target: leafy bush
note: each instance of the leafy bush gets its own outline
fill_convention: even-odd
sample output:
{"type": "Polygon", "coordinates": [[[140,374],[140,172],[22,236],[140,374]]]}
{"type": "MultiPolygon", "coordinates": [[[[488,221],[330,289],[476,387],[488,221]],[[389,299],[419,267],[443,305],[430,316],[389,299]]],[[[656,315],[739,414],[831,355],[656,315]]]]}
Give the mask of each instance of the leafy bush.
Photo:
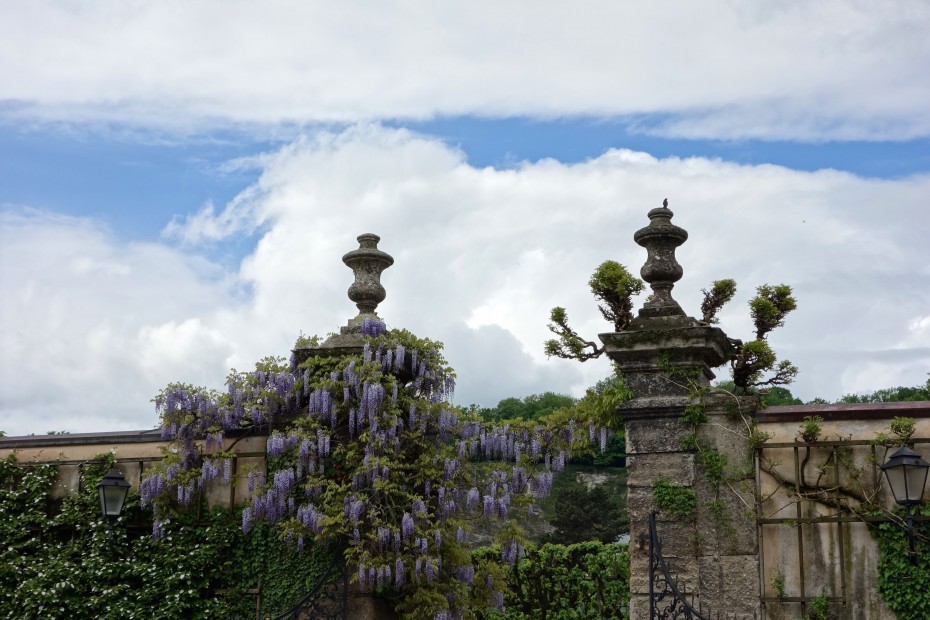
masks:
{"type": "Polygon", "coordinates": [[[226,510],[214,510],[196,518],[196,510],[177,517],[165,526],[163,541],[144,535],[134,520],[150,521],[150,515],[139,510],[139,497],[130,492],[123,515],[113,528],[113,541],[107,541],[107,523],[101,518],[96,484],[113,465],[113,455],[100,455],[100,461],[83,465],[81,491],[66,498],[57,512],[49,494],[57,473],[56,465],[18,466],[12,458],[0,462],[0,618],[130,619],[135,618],[255,618],[256,604],[250,589],[261,586],[264,612],[275,613],[295,603],[328,565],[329,556],[320,550],[298,554],[280,541],[270,527],[258,527],[247,540],[242,535],[237,514],[226,510]]]}
{"type": "MultiPolygon", "coordinates": [[[[629,552],[626,545],[587,542],[568,546],[547,544],[537,547],[528,547],[525,555],[507,574],[508,591],[504,600],[506,612],[492,612],[484,617],[490,620],[602,620],[625,619],[630,598],[629,577],[629,552]]],[[[474,553],[475,558],[495,558],[495,549],[482,549],[474,553]]]]}

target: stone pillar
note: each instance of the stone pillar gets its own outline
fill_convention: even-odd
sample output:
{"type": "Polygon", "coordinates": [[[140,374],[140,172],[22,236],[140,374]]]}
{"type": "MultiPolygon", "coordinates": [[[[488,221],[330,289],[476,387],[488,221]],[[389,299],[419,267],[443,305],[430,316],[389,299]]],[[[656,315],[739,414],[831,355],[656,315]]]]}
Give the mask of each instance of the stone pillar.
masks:
{"type": "MultiPolygon", "coordinates": [[[[344,255],[341,260],[353,271],[354,281],[348,290],[348,298],[357,305],[359,313],[340,329],[340,333],[332,335],[318,347],[309,347],[294,350],[295,359],[300,363],[312,356],[323,357],[335,357],[362,353],[364,345],[362,326],[365,317],[379,318],[376,312],[377,305],[386,298],[386,292],[380,281],[380,274],[395,261],[390,255],[378,249],[379,236],[369,233],[356,237],[360,247],[344,255]]],[[[377,598],[370,590],[350,581],[346,595],[346,617],[355,620],[397,620],[398,616],[386,600],[377,598]]]]}
{"type": "Polygon", "coordinates": [[[760,595],[754,503],[755,481],[743,414],[753,415],[752,401],[708,393],[712,370],[730,360],[736,345],[722,330],[687,316],[671,295],[672,288],[684,272],[675,257],[675,249],[687,240],[687,232],[671,223],[672,211],[663,207],[649,211],[650,225],[636,232],[633,239],[649,252],[640,274],[654,292],[627,330],[598,336],[635,396],[620,408],[626,430],[631,545],[631,619],[649,619],[649,513],[657,510],[658,529],[664,552],[678,578],[704,607],[720,613],[751,614],[758,609],[760,595]],[[703,450],[726,455],[728,481],[718,485],[709,483],[697,451],[682,442],[693,432],[692,426],[679,421],[687,406],[695,404],[696,393],[702,393],[707,421],[699,426],[698,434],[703,450]],[[658,480],[695,491],[698,506],[692,515],[680,517],[658,509],[653,488],[658,480]]]}

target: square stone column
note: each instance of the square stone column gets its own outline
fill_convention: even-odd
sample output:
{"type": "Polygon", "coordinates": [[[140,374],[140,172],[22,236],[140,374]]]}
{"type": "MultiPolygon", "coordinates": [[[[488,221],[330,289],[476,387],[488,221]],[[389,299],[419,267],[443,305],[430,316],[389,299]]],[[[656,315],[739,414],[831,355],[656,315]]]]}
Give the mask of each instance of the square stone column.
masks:
{"type": "Polygon", "coordinates": [[[649,515],[655,511],[663,557],[679,586],[683,586],[706,611],[750,616],[759,609],[760,592],[755,515],[755,479],[745,420],[755,414],[755,400],[711,393],[710,382],[715,376],[713,369],[727,363],[739,346],[720,329],[686,315],[671,295],[674,283],[683,275],[673,253],[687,238],[687,232],[671,223],[672,212],[665,207],[649,211],[650,225],[638,231],[633,238],[649,252],[641,273],[654,293],[624,331],[599,334],[605,350],[635,396],[619,409],[626,428],[631,567],[631,619],[650,619],[650,592],[649,515]],[[656,483],[661,480],[694,496],[696,507],[690,514],[676,515],[660,509],[655,496],[656,483]],[[727,463],[724,482],[708,479],[706,461],[724,458],[727,463]],[[688,407],[699,406],[707,420],[696,426],[680,421],[688,407]]]}

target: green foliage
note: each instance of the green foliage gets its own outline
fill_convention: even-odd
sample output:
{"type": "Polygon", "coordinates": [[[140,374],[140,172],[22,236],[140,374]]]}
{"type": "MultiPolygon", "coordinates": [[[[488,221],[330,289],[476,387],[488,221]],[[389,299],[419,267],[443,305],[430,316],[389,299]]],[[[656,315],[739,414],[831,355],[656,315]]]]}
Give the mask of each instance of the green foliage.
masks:
{"type": "Polygon", "coordinates": [[[736,292],[736,283],[732,278],[713,281],[710,291],[702,289],[704,296],[701,306],[702,316],[702,320],[709,324],[715,324],[719,322],[717,315],[724,305],[732,299],[736,292]]]}
{"type": "Polygon", "coordinates": [[[756,339],[760,340],[766,338],[767,334],[777,327],[783,326],[786,315],[796,309],[797,305],[790,286],[783,284],[773,286],[765,284],[758,287],[756,296],[749,302],[751,315],[756,329],[756,339]]]}
{"type": "Polygon", "coordinates": [[[567,311],[561,307],[556,307],[551,310],[549,329],[559,338],[547,340],[544,346],[545,353],[549,357],[558,357],[566,359],[576,359],[583,362],[598,357],[603,353],[603,349],[594,342],[583,338],[568,325],[567,311]]]}
{"type": "Polygon", "coordinates": [[[743,392],[747,392],[753,388],[791,383],[797,375],[798,370],[788,359],[778,362],[776,354],[766,340],[758,339],[743,344],[732,364],[732,373],[735,386],[743,392]],[[774,370],[774,375],[763,381],[763,374],[774,370]]]}
{"type": "Polygon", "coordinates": [[[710,483],[716,485],[720,484],[725,478],[724,473],[727,463],[727,456],[714,449],[709,448],[705,448],[698,451],[696,456],[696,460],[703,468],[705,476],[710,483]]]}
{"type": "Polygon", "coordinates": [[[764,406],[800,405],[804,402],[800,399],[795,397],[786,387],[775,386],[767,389],[761,395],[761,401],[764,406]]]}
{"type": "MultiPolygon", "coordinates": [[[[626,330],[633,318],[632,310],[633,306],[632,297],[644,291],[644,283],[633,275],[620,263],[608,260],[602,263],[591,276],[589,285],[595,298],[604,303],[597,306],[607,321],[611,322],[616,331],[626,330]]],[[[562,307],[556,307],[551,310],[549,328],[558,338],[545,341],[545,355],[583,361],[598,357],[605,351],[596,342],[584,339],[568,325],[567,311],[562,307]]]]}
{"type": "Polygon", "coordinates": [[[912,418],[899,416],[893,418],[886,430],[878,433],[872,443],[876,445],[881,445],[889,447],[896,446],[903,446],[909,443],[916,431],[916,420],[912,418]]]}
{"type": "MultiPolygon", "coordinates": [[[[484,617],[490,620],[536,620],[543,618],[550,620],[622,620],[627,618],[630,595],[629,582],[629,552],[626,545],[587,542],[568,546],[547,544],[537,547],[528,547],[525,555],[506,575],[507,590],[504,601],[506,612],[492,612],[484,617]]],[[[475,551],[473,557],[489,563],[495,560],[495,552],[492,548],[475,551]]]]}
{"type": "Polygon", "coordinates": [[[807,443],[816,442],[822,433],[823,417],[814,415],[816,416],[806,416],[798,430],[798,437],[803,441],[807,443]]]}
{"type": "Polygon", "coordinates": [[[766,432],[759,429],[757,423],[754,422],[750,427],[748,441],[751,449],[755,450],[763,446],[771,437],[771,433],[766,432]]]}
{"type": "Polygon", "coordinates": [[[573,406],[577,403],[578,399],[568,395],[551,392],[546,392],[528,396],[523,399],[512,397],[500,400],[496,407],[479,409],[478,413],[485,420],[491,422],[499,422],[503,420],[538,420],[560,409],[573,406]]]}
{"type": "Polygon", "coordinates": [[[925,384],[913,387],[905,387],[901,386],[892,388],[884,388],[871,393],[860,394],[849,394],[845,395],[836,402],[841,403],[864,403],[897,402],[930,401],[930,377],[925,384]]]}
{"type": "Polygon", "coordinates": [[[590,489],[583,487],[557,488],[553,494],[555,509],[555,517],[549,521],[557,530],[546,536],[546,541],[567,544],[578,543],[595,540],[605,543],[614,542],[625,528],[621,515],[621,508],[611,497],[603,487],[599,486],[590,489]]]}
{"type": "Polygon", "coordinates": [[[762,285],[757,288],[757,294],[749,303],[751,316],[756,328],[756,339],[743,344],[738,353],[731,363],[734,384],[738,391],[746,392],[758,387],[781,385],[791,383],[797,375],[798,369],[788,360],[778,361],[776,355],[766,340],[768,334],[774,329],[783,325],[786,315],[796,308],[796,301],[792,295],[792,288],[787,285],[762,285]],[[764,374],[774,372],[767,379],[763,379],[764,374]]]}
{"type": "Polygon", "coordinates": [[[691,403],[685,407],[684,413],[679,417],[679,421],[686,424],[699,425],[704,423],[708,420],[703,403],[691,403]]]}
{"type": "Polygon", "coordinates": [[[139,511],[138,496],[130,492],[123,514],[114,526],[112,542],[107,540],[107,523],[101,518],[96,484],[113,466],[113,456],[105,453],[82,467],[81,491],[66,498],[58,511],[49,495],[58,470],[55,465],[19,466],[11,458],[0,462],[0,617],[97,619],[254,618],[255,602],[248,589],[261,586],[265,611],[275,613],[298,601],[330,560],[321,550],[298,555],[289,549],[268,529],[244,540],[237,515],[223,510],[207,512],[197,519],[194,512],[179,516],[166,525],[164,540],[139,535],[136,519],[146,516],[139,511]]]}
{"type": "Polygon", "coordinates": [[[696,507],[696,496],[693,488],[673,485],[666,479],[658,479],[653,482],[653,494],[658,508],[674,516],[684,518],[693,518],[696,507]]]}
{"type": "Polygon", "coordinates": [[[605,319],[613,324],[616,331],[624,331],[633,319],[632,308],[632,297],[644,291],[644,282],[632,275],[622,264],[615,261],[609,260],[602,263],[591,276],[588,283],[595,298],[605,303],[598,306],[605,319]]]}
{"type": "Polygon", "coordinates": [[[775,591],[776,595],[779,599],[784,599],[786,595],[786,590],[783,576],[780,572],[772,577],[771,582],[772,587],[775,591]]]}
{"type": "MultiPolygon", "coordinates": [[[[900,518],[894,521],[882,523],[872,531],[878,540],[880,555],[878,567],[878,592],[887,606],[897,614],[899,618],[930,618],[930,541],[930,521],[914,521],[916,552],[912,561],[905,527],[900,518]]],[[[930,516],[930,506],[924,506],[916,512],[925,516],[930,516]]],[[[905,514],[904,509],[896,509],[895,514],[900,517],[905,514]]]]}
{"type": "Polygon", "coordinates": [[[829,620],[829,601],[826,592],[822,592],[819,596],[808,602],[808,612],[803,618],[803,620],[829,620]]]}

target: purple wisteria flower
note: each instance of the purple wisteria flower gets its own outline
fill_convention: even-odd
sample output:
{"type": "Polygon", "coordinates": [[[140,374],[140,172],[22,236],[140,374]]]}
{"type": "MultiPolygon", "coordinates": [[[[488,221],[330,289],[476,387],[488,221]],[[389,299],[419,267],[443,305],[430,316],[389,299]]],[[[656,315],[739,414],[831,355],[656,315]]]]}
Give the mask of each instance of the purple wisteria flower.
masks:
{"type": "Polygon", "coordinates": [[[413,537],[415,524],[414,523],[414,519],[410,513],[405,512],[402,518],[401,531],[404,539],[407,540],[411,539],[413,537]]]}
{"type": "Polygon", "coordinates": [[[252,514],[252,508],[248,507],[243,509],[242,516],[242,530],[243,534],[247,534],[251,528],[252,514]]]}
{"type": "Polygon", "coordinates": [[[364,316],[362,321],[361,332],[363,336],[373,337],[377,337],[383,334],[387,331],[385,323],[375,316],[369,315],[364,316]]]}
{"type": "Polygon", "coordinates": [[[517,560],[521,550],[519,545],[515,540],[511,540],[502,544],[501,557],[502,561],[512,566],[517,560]]]}

